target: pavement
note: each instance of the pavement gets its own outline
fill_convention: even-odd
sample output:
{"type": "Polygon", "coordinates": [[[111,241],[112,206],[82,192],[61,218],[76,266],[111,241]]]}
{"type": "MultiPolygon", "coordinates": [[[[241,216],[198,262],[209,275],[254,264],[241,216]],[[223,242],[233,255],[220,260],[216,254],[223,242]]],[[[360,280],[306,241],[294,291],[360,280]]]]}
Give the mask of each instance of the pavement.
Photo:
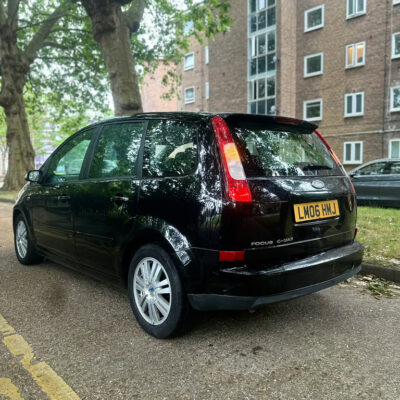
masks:
{"type": "Polygon", "coordinates": [[[11,217],[12,204],[0,203],[0,399],[163,399],[396,399],[400,399],[400,297],[376,299],[357,286],[351,284],[336,286],[318,293],[288,302],[265,306],[255,311],[199,313],[193,330],[182,337],[170,340],[157,340],[143,333],[133,317],[125,290],[104,282],[100,282],[50,262],[28,267],[19,264],[15,258],[12,240],[11,217]]]}

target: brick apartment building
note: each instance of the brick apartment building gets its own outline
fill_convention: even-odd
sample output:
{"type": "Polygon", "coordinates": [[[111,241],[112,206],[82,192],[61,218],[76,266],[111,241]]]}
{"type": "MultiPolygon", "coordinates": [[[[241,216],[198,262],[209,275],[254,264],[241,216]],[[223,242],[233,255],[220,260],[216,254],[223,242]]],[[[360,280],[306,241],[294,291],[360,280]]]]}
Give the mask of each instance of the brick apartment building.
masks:
{"type": "Polygon", "coordinates": [[[400,0],[232,0],[231,15],[234,21],[228,33],[218,35],[204,46],[194,42],[182,65],[182,87],[177,109],[182,111],[241,112],[290,116],[314,121],[348,169],[377,158],[400,157],[400,0]]]}

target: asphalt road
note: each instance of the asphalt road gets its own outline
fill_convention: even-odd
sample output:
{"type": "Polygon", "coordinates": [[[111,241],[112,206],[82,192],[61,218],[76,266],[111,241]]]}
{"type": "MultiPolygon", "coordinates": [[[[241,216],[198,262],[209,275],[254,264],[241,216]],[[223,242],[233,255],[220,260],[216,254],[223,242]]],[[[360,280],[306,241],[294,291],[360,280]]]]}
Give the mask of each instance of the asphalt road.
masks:
{"type": "Polygon", "coordinates": [[[58,398],[49,391],[49,398],[43,391],[30,367],[24,366],[24,358],[12,346],[10,337],[24,338],[34,354],[31,365],[44,363],[82,399],[385,399],[400,399],[400,297],[377,300],[359,288],[337,286],[319,293],[288,302],[263,307],[253,314],[246,312],[220,312],[200,314],[193,330],[184,337],[162,341],[151,338],[141,330],[134,319],[124,290],[89,278],[50,262],[30,267],[22,266],[17,262],[12,244],[11,205],[0,202],[0,340],[0,399],[39,399],[58,398]]]}

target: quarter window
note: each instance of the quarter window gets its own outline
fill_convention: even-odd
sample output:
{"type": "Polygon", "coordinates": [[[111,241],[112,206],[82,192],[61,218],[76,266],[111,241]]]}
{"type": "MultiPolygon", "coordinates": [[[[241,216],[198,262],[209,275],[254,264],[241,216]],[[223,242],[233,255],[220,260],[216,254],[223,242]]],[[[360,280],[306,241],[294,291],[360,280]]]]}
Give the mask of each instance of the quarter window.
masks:
{"type": "Polygon", "coordinates": [[[184,93],[184,100],[185,104],[189,104],[194,103],[195,99],[195,88],[193,87],[189,87],[191,88],[185,88],[184,93]]]}
{"type": "Polygon", "coordinates": [[[392,87],[391,89],[391,93],[390,108],[391,112],[396,112],[400,111],[400,86],[398,87],[392,87]]]}
{"type": "Polygon", "coordinates": [[[344,142],[344,163],[347,164],[361,164],[363,159],[363,143],[364,142],[361,141],[357,142],[344,142]]]}
{"type": "Polygon", "coordinates": [[[303,118],[308,121],[317,121],[322,120],[323,116],[323,100],[321,99],[315,99],[313,100],[305,101],[303,105],[303,118]]]}
{"type": "Polygon", "coordinates": [[[319,75],[323,74],[323,70],[324,58],[323,53],[319,53],[315,54],[304,57],[304,77],[310,77],[319,75]]]}
{"type": "Polygon", "coordinates": [[[362,116],[364,113],[364,92],[360,92],[358,93],[346,94],[345,97],[345,117],[351,117],[362,116]]]}
{"type": "Polygon", "coordinates": [[[145,124],[142,122],[132,122],[130,123],[121,123],[106,125],[104,127],[97,145],[89,173],[89,178],[107,178],[120,177],[137,176],[137,172],[138,166],[137,161],[145,124]]]}
{"type": "Polygon", "coordinates": [[[393,162],[391,165],[390,174],[393,174],[400,175],[400,162],[393,162]]]}
{"type": "Polygon", "coordinates": [[[389,141],[389,157],[392,158],[400,158],[400,139],[394,139],[389,141]]]}
{"type": "Polygon", "coordinates": [[[400,32],[396,33],[394,33],[392,37],[392,58],[399,58],[400,56],[400,32]]]}
{"type": "Polygon", "coordinates": [[[180,176],[189,174],[193,172],[197,164],[197,132],[195,124],[181,121],[165,120],[160,121],[151,121],[148,127],[145,146],[143,169],[143,176],[148,177],[175,176],[180,176]]]}
{"type": "Polygon", "coordinates": [[[95,129],[90,129],[75,136],[66,142],[55,154],[55,155],[51,161],[46,180],[49,183],[58,183],[68,181],[78,180],[80,175],[83,163],[95,129]]]}
{"type": "Polygon", "coordinates": [[[187,54],[184,59],[184,70],[194,69],[194,54],[193,52],[188,54],[187,54]]]}
{"type": "Polygon", "coordinates": [[[347,0],[347,18],[351,18],[356,17],[362,15],[366,13],[366,0],[347,0]]]}
{"type": "Polygon", "coordinates": [[[366,43],[364,42],[359,42],[361,43],[351,44],[346,46],[346,68],[358,67],[361,66],[365,65],[365,53],[366,43]]]}
{"type": "Polygon", "coordinates": [[[320,5],[320,6],[315,7],[305,11],[305,29],[304,27],[305,32],[307,32],[315,30],[323,27],[324,25],[324,5],[320,5]]]}

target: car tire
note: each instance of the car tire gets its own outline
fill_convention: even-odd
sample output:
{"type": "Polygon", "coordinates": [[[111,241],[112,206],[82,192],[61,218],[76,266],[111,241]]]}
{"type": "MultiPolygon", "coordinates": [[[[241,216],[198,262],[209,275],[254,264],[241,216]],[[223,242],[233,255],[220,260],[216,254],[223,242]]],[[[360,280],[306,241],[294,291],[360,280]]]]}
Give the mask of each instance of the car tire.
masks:
{"type": "Polygon", "coordinates": [[[18,215],[14,223],[14,243],[16,255],[20,263],[24,265],[30,265],[39,263],[43,260],[43,256],[38,253],[29,233],[26,222],[22,215],[18,215]]]}
{"type": "Polygon", "coordinates": [[[192,310],[189,303],[176,267],[172,257],[160,246],[156,244],[147,244],[140,248],[135,254],[131,262],[128,277],[128,287],[131,306],[134,314],[138,322],[147,333],[157,338],[162,339],[176,336],[184,332],[191,326],[192,318],[192,310]]]}

